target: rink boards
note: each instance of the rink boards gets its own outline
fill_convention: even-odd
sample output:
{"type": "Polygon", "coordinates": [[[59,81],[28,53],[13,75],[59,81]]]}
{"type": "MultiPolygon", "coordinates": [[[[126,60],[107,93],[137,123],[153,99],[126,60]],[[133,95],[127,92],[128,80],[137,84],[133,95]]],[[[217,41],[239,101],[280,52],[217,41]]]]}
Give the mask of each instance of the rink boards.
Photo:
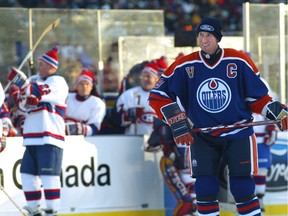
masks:
{"type": "MultiPolygon", "coordinates": [[[[162,153],[144,153],[143,148],[145,138],[141,136],[102,135],[98,136],[86,138],[82,136],[69,136],[65,145],[61,179],[62,180],[61,203],[59,215],[82,215],[117,216],[121,215],[130,216],[171,216],[175,203],[175,199],[164,183],[159,168],[159,163],[162,153]]],[[[17,206],[21,208],[25,205],[24,195],[21,189],[21,183],[19,169],[22,156],[24,149],[22,146],[22,137],[7,138],[7,148],[0,155],[0,182],[4,187],[5,191],[15,203],[14,205],[5,194],[0,189],[0,215],[12,216],[20,215],[17,206]]],[[[273,164],[272,171],[269,176],[268,186],[269,190],[266,197],[266,210],[274,214],[288,214],[287,209],[287,140],[280,137],[280,141],[273,147],[272,156],[275,160],[277,164],[273,164]]],[[[229,216],[234,214],[228,209],[223,209],[221,215],[229,216]]]]}

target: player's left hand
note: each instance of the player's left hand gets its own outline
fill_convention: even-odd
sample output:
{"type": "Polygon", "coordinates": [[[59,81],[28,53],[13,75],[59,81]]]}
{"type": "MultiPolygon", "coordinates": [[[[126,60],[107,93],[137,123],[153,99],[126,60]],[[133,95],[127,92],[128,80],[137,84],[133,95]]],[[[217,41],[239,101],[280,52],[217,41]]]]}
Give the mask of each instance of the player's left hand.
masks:
{"type": "Polygon", "coordinates": [[[282,118],[281,117],[281,122],[279,127],[281,131],[287,131],[288,129],[288,117],[286,113],[286,116],[282,118]]]}
{"type": "Polygon", "coordinates": [[[27,97],[26,100],[26,104],[30,106],[37,106],[39,102],[39,100],[36,96],[32,95],[31,95],[27,97]]]}

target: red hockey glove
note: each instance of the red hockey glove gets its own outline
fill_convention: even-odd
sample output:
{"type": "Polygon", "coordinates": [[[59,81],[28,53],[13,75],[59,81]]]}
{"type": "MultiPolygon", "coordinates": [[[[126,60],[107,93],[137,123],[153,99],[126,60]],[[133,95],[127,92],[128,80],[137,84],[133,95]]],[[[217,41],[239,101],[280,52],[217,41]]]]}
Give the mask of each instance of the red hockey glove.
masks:
{"type": "Polygon", "coordinates": [[[8,133],[8,137],[13,137],[17,136],[18,132],[14,127],[11,127],[8,133]]]}
{"type": "MultiPolygon", "coordinates": [[[[287,131],[288,129],[288,111],[286,105],[282,104],[278,101],[273,101],[269,103],[265,106],[266,110],[266,116],[268,119],[273,120],[277,119],[281,120],[281,123],[277,124],[277,125],[281,131],[287,131]]],[[[265,113],[264,114],[265,116],[265,113]]]]}
{"type": "Polygon", "coordinates": [[[268,146],[273,146],[271,145],[275,144],[277,133],[277,127],[274,125],[268,125],[267,127],[266,125],[265,131],[266,129],[266,133],[264,137],[264,143],[268,146]]]}
{"type": "Polygon", "coordinates": [[[161,108],[161,111],[167,123],[170,125],[175,143],[178,145],[180,144],[184,144],[188,146],[194,143],[194,141],[190,131],[191,131],[191,126],[186,116],[185,112],[181,111],[181,110],[178,104],[174,102],[174,103],[169,104],[161,108]]]}
{"type": "Polygon", "coordinates": [[[19,97],[20,91],[18,87],[14,84],[13,84],[9,87],[8,98],[8,104],[9,108],[10,108],[16,105],[17,106],[19,101],[19,97]]]}
{"type": "Polygon", "coordinates": [[[2,140],[4,136],[5,137],[13,137],[17,135],[18,133],[16,129],[14,127],[10,121],[10,123],[6,122],[3,122],[2,131],[2,140]]]}
{"type": "Polygon", "coordinates": [[[12,67],[10,71],[8,76],[8,80],[13,83],[20,88],[27,86],[28,86],[29,82],[29,80],[28,80],[26,75],[21,71],[13,67],[12,67]]]}
{"type": "Polygon", "coordinates": [[[26,100],[26,104],[30,106],[37,106],[39,102],[39,100],[36,96],[32,95],[31,95],[27,97],[26,100]]]}

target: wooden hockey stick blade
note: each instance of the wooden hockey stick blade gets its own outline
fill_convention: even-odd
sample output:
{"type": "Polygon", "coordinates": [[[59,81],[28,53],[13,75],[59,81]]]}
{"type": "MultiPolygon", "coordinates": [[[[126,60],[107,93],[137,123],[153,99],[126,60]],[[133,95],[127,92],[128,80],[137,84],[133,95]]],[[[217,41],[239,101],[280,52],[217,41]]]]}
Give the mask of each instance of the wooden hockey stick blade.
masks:
{"type": "Polygon", "coordinates": [[[44,30],[41,35],[33,46],[32,48],[25,57],[22,61],[18,68],[18,70],[21,70],[26,61],[30,58],[35,50],[38,46],[41,41],[46,34],[55,28],[60,24],[60,18],[59,18],[56,20],[44,29],[44,30]]]}
{"type": "Polygon", "coordinates": [[[254,122],[238,123],[230,125],[221,125],[212,127],[200,128],[194,128],[190,131],[195,132],[208,132],[214,130],[227,129],[240,128],[252,126],[266,125],[277,124],[281,122],[281,120],[279,119],[275,120],[258,121],[254,122]]]}
{"type": "MultiPolygon", "coordinates": [[[[24,58],[21,63],[17,69],[20,70],[21,70],[24,65],[28,59],[32,57],[33,53],[45,35],[50,31],[57,27],[60,23],[60,18],[59,18],[56,20],[44,29],[44,30],[32,48],[27,54],[24,58]]],[[[12,82],[9,81],[5,87],[4,92],[8,92],[7,91],[12,83],[12,82]]]]}
{"type": "Polygon", "coordinates": [[[59,17],[57,20],[56,20],[48,26],[46,28],[42,33],[41,35],[34,45],[31,50],[34,51],[41,41],[46,34],[55,28],[59,25],[61,20],[60,19],[59,17]]]}

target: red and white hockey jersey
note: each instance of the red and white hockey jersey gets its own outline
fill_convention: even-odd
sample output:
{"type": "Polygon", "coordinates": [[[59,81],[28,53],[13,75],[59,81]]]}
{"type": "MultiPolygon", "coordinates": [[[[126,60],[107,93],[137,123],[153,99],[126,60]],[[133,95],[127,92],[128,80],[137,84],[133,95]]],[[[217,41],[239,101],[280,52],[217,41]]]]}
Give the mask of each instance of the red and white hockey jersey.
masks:
{"type": "Polygon", "coordinates": [[[36,106],[28,106],[26,111],[27,113],[23,129],[24,146],[29,145],[40,145],[49,144],[57,146],[61,148],[64,143],[65,133],[65,129],[64,116],[66,108],[66,101],[68,94],[68,86],[64,78],[60,76],[55,74],[50,76],[43,80],[39,75],[35,75],[29,78],[30,82],[29,86],[25,90],[26,97],[31,95],[35,95],[39,100],[39,104],[36,106]]]}
{"type": "Polygon", "coordinates": [[[87,126],[87,136],[95,135],[101,129],[101,125],[106,113],[106,105],[104,101],[98,97],[91,95],[85,100],[81,100],[76,97],[76,93],[69,93],[67,101],[67,106],[65,119],[83,123],[87,126]]]}
{"type": "MultiPolygon", "coordinates": [[[[139,86],[126,90],[119,97],[116,103],[117,108],[117,112],[120,112],[121,110],[126,111],[130,108],[139,107],[144,107],[142,114],[139,118],[137,118],[136,122],[128,125],[125,130],[125,134],[128,135],[141,135],[148,134],[150,135],[153,129],[154,116],[155,117],[157,117],[155,111],[149,106],[148,101],[149,94],[150,92],[145,91],[139,86]]],[[[124,119],[122,119],[122,122],[124,122],[124,119]]]]}

